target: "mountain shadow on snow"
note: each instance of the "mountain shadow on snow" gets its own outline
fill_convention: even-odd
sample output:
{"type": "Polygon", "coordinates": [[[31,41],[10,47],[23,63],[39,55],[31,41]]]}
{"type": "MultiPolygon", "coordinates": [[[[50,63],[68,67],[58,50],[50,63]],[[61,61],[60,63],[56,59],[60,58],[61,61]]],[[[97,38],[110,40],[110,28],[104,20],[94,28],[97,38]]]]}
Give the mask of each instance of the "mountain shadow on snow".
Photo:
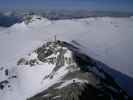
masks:
{"type": "MultiPolygon", "coordinates": [[[[57,40],[59,41],[48,42],[43,45],[35,50],[34,52],[36,52],[38,56],[37,55],[38,60],[45,63],[47,62],[54,65],[55,66],[52,71],[52,72],[45,76],[44,76],[43,80],[47,80],[47,79],[51,80],[55,78],[56,74],[59,73],[60,69],[64,68],[66,68],[64,69],[69,71],[61,77],[59,81],[49,87],[43,91],[27,99],[28,100],[90,100],[132,100],[132,96],[131,98],[128,93],[122,88],[121,87],[108,71],[110,71],[116,75],[121,76],[122,74],[112,69],[108,68],[108,66],[90,57],[84,53],[80,51],[80,49],[76,46],[70,43],[57,40]],[[70,52],[66,54],[66,52],[70,52]],[[70,57],[70,53],[71,51],[71,55],[70,57]],[[105,66],[105,71],[104,69],[105,66]]],[[[32,67],[36,67],[34,66],[39,62],[35,59],[31,61],[27,61],[20,59],[23,60],[19,62],[18,65],[19,65],[23,64],[21,63],[28,64],[32,67]]]]}

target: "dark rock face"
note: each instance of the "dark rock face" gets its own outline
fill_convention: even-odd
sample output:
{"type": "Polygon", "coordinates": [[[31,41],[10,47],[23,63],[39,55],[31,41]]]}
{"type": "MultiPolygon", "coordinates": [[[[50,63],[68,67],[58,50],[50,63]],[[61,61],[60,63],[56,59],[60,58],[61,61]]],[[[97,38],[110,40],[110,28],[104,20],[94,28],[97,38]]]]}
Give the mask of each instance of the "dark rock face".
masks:
{"type": "Polygon", "coordinates": [[[132,98],[127,95],[127,94],[117,83],[110,75],[97,65],[97,61],[90,57],[80,52],[80,50],[76,47],[69,43],[61,41],[58,41],[54,42],[50,42],[45,44],[41,47],[34,51],[38,53],[38,59],[43,62],[44,62],[47,60],[49,60],[45,58],[57,52],[59,53],[57,57],[58,58],[52,58],[52,62],[55,63],[55,67],[52,72],[52,73],[43,79],[55,77],[53,73],[57,71],[63,66],[64,66],[66,61],[65,56],[64,56],[67,51],[65,48],[72,52],[72,57],[70,58],[72,63],[68,63],[68,65],[67,69],[69,69],[69,73],[68,73],[63,77],[62,77],[61,81],[60,81],[47,89],[28,99],[29,100],[132,100],[132,98]],[[58,49],[56,48],[60,47],[60,49],[58,49]]]}
{"type": "Polygon", "coordinates": [[[12,79],[16,79],[18,77],[15,75],[9,75],[10,73],[9,69],[2,67],[0,67],[0,72],[2,76],[0,77],[4,76],[6,78],[1,80],[0,81],[0,91],[5,89],[6,88],[10,88],[11,87],[10,80],[12,79]],[[3,76],[2,74],[3,72],[3,76]]]}
{"type": "Polygon", "coordinates": [[[79,98],[81,99],[79,100],[87,100],[88,97],[90,100],[113,100],[111,99],[116,100],[129,100],[129,98],[127,97],[123,97],[125,96],[121,93],[113,93],[113,91],[111,91],[108,89],[103,89],[105,90],[99,89],[98,89],[90,85],[87,85],[79,98]]]}
{"type": "Polygon", "coordinates": [[[9,83],[7,80],[3,80],[5,81],[1,81],[0,84],[0,89],[3,90],[5,86],[9,83]]]}

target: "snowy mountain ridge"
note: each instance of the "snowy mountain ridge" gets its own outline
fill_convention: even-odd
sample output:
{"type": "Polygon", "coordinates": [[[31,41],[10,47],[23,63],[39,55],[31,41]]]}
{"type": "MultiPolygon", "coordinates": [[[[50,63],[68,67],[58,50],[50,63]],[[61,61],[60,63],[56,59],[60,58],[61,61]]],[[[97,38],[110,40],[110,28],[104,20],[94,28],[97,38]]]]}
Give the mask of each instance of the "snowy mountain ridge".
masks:
{"type": "MultiPolygon", "coordinates": [[[[111,67],[132,77],[132,62],[130,61],[132,57],[132,31],[133,33],[132,26],[133,26],[132,22],[132,18],[116,18],[106,17],[90,18],[82,19],[62,20],[54,21],[48,20],[39,16],[33,16],[27,25],[26,22],[18,23],[8,28],[3,28],[5,29],[0,30],[0,41],[1,49],[0,56],[1,54],[0,61],[0,66],[1,72],[0,70],[1,79],[0,77],[2,91],[0,91],[0,97],[4,100],[10,100],[11,96],[15,100],[16,98],[20,100],[24,100],[33,96],[31,100],[37,97],[37,98],[41,96],[41,91],[45,90],[43,95],[49,92],[53,95],[49,98],[56,97],[60,97],[58,94],[62,91],[71,88],[73,82],[77,82],[82,87],[77,89],[82,91],[84,84],[89,84],[88,79],[86,82],[86,75],[83,74],[83,79],[85,76],[85,79],[80,80],[79,77],[83,73],[78,74],[74,74],[78,76],[67,80],[61,80],[63,76],[67,75],[67,73],[80,70],[79,66],[75,68],[70,69],[65,66],[59,67],[55,67],[57,63],[51,64],[51,58],[57,57],[58,53],[50,56],[50,62],[43,62],[46,60],[41,58],[41,55],[37,59],[38,54],[32,50],[39,47],[43,42],[47,40],[52,41],[51,37],[57,36],[59,40],[68,41],[74,40],[77,41],[76,45],[82,44],[79,47],[83,53],[87,54],[90,56],[98,59],[109,65],[111,64],[110,68],[111,67]],[[25,58],[21,60],[23,63],[16,65],[17,60],[21,58],[25,58]],[[54,95],[50,91],[56,91],[59,87],[61,89],[54,95]],[[59,85],[54,86],[55,82],[59,82],[59,85]],[[52,85],[57,88],[56,90],[53,90],[52,85]],[[46,69],[42,66],[50,66],[46,69]],[[39,94],[34,97],[35,93],[40,93],[39,94]],[[54,68],[58,70],[57,71],[53,71],[54,68]],[[43,71],[45,70],[48,72],[47,74],[43,71]],[[51,85],[50,83],[45,81],[50,80],[51,85]],[[65,72],[63,73],[57,73],[59,72],[65,72]],[[34,78],[31,78],[32,74],[34,78]],[[4,89],[2,88],[4,83],[4,89]],[[67,68],[69,70],[64,70],[67,68]],[[53,76],[53,80],[51,79],[53,76]],[[66,88],[63,87],[66,86],[66,88]],[[26,54],[29,53],[31,54],[26,54]],[[41,78],[41,83],[40,81],[41,78]]],[[[121,79],[118,83],[122,81],[126,82],[122,88],[131,93],[132,89],[132,82],[126,81],[120,77],[121,79]]],[[[99,72],[96,67],[94,67],[89,69],[89,71],[94,71],[95,74],[91,75],[92,79],[96,80],[94,76],[98,74],[97,76],[104,78],[103,71],[99,72]]],[[[62,49],[67,49],[66,51],[75,53],[74,52],[78,53],[76,48],[71,49],[71,46],[66,46],[62,49]]],[[[78,59],[74,60],[73,66],[78,65],[78,59]]],[[[92,60],[88,65],[96,66],[92,60]]],[[[115,80],[120,78],[114,75],[115,80]]],[[[84,58],[86,64],[87,61],[84,58]]],[[[87,69],[81,69],[85,71],[87,69]]],[[[77,94],[81,94],[79,91],[77,94]]],[[[43,51],[45,50],[40,49],[43,51]]],[[[93,84],[96,82],[92,83],[93,84]]]]}
{"type": "Polygon", "coordinates": [[[100,68],[99,68],[94,60],[90,58],[86,55],[82,54],[79,49],[71,44],[68,43],[63,41],[56,41],[54,42],[48,42],[44,44],[40,47],[35,50],[27,56],[23,58],[22,58],[17,62],[16,67],[13,67],[13,69],[2,69],[1,67],[1,74],[3,74],[8,77],[6,78],[2,78],[5,80],[1,80],[0,85],[1,98],[3,98],[3,100],[10,100],[12,97],[13,99],[17,96],[20,97],[16,99],[24,100],[28,99],[29,100],[37,100],[37,99],[41,100],[45,99],[56,100],[63,100],[61,99],[70,100],[83,100],[83,98],[90,98],[93,100],[97,99],[102,100],[100,99],[107,100],[112,100],[112,98],[115,100],[130,100],[130,99],[126,93],[126,92],[121,89],[113,79],[113,78],[106,73],[100,68]],[[4,92],[5,90],[5,94],[1,94],[4,92]],[[88,94],[84,94],[85,91],[88,94]],[[14,74],[12,73],[17,72],[14,74]],[[18,93],[21,92],[21,94],[18,93]],[[87,89],[90,88],[89,90],[87,89]]]}
{"type": "Polygon", "coordinates": [[[28,24],[36,22],[40,23],[43,22],[41,23],[48,22],[48,21],[51,22],[48,20],[48,19],[38,15],[26,15],[28,16],[24,16],[24,20],[25,24],[28,24]]]}

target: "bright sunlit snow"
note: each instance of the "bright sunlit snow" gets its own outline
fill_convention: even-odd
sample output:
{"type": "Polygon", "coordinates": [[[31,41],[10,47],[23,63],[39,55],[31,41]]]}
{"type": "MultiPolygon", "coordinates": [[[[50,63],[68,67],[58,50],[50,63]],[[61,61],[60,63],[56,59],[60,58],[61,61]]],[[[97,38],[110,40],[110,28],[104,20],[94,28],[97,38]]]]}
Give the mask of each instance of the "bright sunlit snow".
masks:
{"type": "MultiPolygon", "coordinates": [[[[81,47],[87,54],[103,62],[113,68],[129,76],[133,77],[133,60],[132,62],[133,56],[133,44],[132,46],[133,38],[133,17],[121,18],[99,17],[95,18],[77,19],[67,20],[63,20],[51,21],[47,19],[44,18],[40,20],[41,19],[35,19],[39,16],[35,16],[30,24],[25,24],[24,22],[17,24],[16,24],[8,28],[0,28],[0,69],[2,66],[6,68],[12,69],[16,68],[18,72],[13,72],[18,74],[19,76],[18,81],[14,80],[14,85],[11,90],[2,92],[2,94],[0,90],[0,97],[4,99],[1,100],[10,100],[10,95],[12,95],[13,100],[23,100],[27,97],[31,96],[40,91],[47,88],[52,84],[59,81],[59,80],[62,75],[67,73],[67,70],[65,70],[65,66],[60,69],[58,73],[55,74],[55,78],[52,80],[45,80],[45,82],[44,83],[41,79],[45,76],[43,75],[50,73],[53,67],[53,66],[45,63],[45,64],[38,65],[34,68],[30,68],[25,65],[25,66],[19,68],[15,66],[17,61],[22,57],[24,57],[34,50],[36,48],[40,46],[43,42],[51,40],[54,40],[54,36],[56,35],[57,39],[66,40],[66,41],[70,41],[74,40],[81,44],[84,47],[81,47]],[[9,95],[7,97],[5,93],[9,95]],[[46,66],[47,68],[43,67],[46,66]],[[43,85],[39,84],[42,83],[43,85]],[[46,72],[48,73],[43,73],[46,72]],[[20,90],[19,92],[17,91],[20,90]]],[[[6,75],[5,77],[0,71],[1,78],[0,76],[0,80],[5,79],[6,79],[6,75]]],[[[30,59],[32,58],[36,58],[36,54],[33,53],[29,58],[30,59]]],[[[67,52],[66,57],[67,57],[71,56],[71,52],[67,52]]],[[[57,55],[52,55],[55,56],[57,55]]]]}

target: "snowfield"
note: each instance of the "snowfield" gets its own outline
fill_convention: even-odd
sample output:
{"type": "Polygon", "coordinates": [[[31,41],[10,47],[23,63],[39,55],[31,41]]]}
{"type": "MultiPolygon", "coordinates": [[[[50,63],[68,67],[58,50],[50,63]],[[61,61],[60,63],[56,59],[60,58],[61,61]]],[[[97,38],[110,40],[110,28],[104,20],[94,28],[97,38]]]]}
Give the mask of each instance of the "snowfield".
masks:
{"type": "Polygon", "coordinates": [[[133,34],[133,17],[121,18],[102,17],[92,18],[81,19],[63,20],[51,21],[46,19],[42,19],[40,20],[35,17],[34,17],[33,21],[27,25],[26,26],[24,22],[19,24],[16,24],[11,27],[0,30],[0,44],[1,48],[0,51],[1,58],[0,56],[0,61],[1,65],[3,64],[7,64],[7,62],[11,62],[16,59],[27,53],[28,53],[34,48],[45,41],[51,40],[55,37],[53,36],[56,35],[58,39],[69,41],[73,40],[77,41],[86,48],[86,52],[91,56],[102,61],[106,64],[128,75],[133,77],[133,68],[132,70],[133,63],[132,58],[133,60],[133,52],[132,54],[133,48],[132,44],[133,34]]]}
{"type": "MultiPolygon", "coordinates": [[[[45,73],[44,74],[44,69],[48,72],[52,70],[50,65],[45,64],[46,68],[45,68],[40,65],[39,65],[35,68],[29,69],[25,66],[20,68],[18,68],[15,66],[17,61],[21,58],[26,56],[36,48],[43,44],[46,41],[54,40],[54,36],[56,35],[57,39],[64,40],[70,42],[73,40],[78,42],[78,43],[82,45],[81,48],[87,54],[92,57],[99,60],[108,65],[112,68],[125,74],[131,77],[133,77],[133,41],[133,17],[118,18],[104,17],[88,18],[82,19],[60,20],[52,21],[44,18],[38,19],[39,16],[34,16],[31,22],[27,24],[25,22],[19,23],[16,24],[8,28],[0,28],[0,68],[4,67],[5,68],[12,69],[12,71],[15,67],[17,69],[16,73],[19,75],[19,80],[16,81],[18,82],[14,82],[14,86],[7,92],[6,93],[7,89],[3,92],[0,91],[0,98],[2,98],[2,100],[11,100],[10,97],[13,100],[26,100],[24,99],[35,94],[42,90],[47,88],[46,84],[40,85],[40,79],[42,79],[44,75],[49,73],[45,73]]],[[[59,74],[54,76],[58,79],[52,80],[47,80],[47,85],[53,84],[58,81],[61,76],[59,76],[68,73],[64,70],[65,66],[61,68],[59,74]]],[[[5,77],[0,71],[0,80],[6,79],[6,75],[5,77]]],[[[27,59],[36,58],[36,54],[33,54],[27,59]]],[[[67,52],[66,57],[67,57],[71,56],[71,52],[67,52]]],[[[70,83],[64,83],[64,85],[68,84],[70,83]]],[[[79,81],[80,83],[80,80],[76,80],[79,81]]]]}

